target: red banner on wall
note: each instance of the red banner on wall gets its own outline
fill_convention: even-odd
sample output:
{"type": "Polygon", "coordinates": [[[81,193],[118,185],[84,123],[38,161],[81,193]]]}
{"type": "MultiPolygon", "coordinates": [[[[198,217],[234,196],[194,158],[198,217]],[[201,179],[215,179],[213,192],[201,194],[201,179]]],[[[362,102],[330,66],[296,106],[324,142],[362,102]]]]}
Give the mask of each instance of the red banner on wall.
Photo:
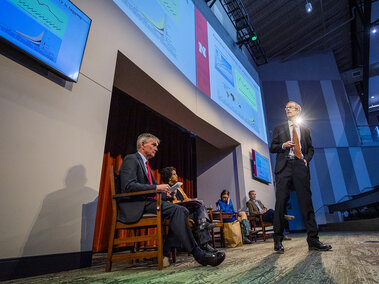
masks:
{"type": "Polygon", "coordinates": [[[210,97],[210,85],[209,64],[208,41],[207,21],[197,8],[195,8],[196,24],[196,57],[197,83],[197,87],[208,96],[210,97]]]}

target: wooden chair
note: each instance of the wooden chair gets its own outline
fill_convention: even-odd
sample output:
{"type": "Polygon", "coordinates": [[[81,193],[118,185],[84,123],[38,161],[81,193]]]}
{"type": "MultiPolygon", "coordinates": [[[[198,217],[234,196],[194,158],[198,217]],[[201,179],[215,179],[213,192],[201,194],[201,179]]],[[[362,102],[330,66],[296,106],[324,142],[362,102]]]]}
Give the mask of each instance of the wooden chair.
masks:
{"type": "Polygon", "coordinates": [[[260,215],[248,216],[248,219],[250,222],[251,227],[255,233],[256,238],[261,232],[263,240],[265,241],[268,235],[273,233],[273,228],[269,229],[266,228],[269,227],[273,227],[273,224],[268,222],[264,222],[262,216],[262,214],[258,214],[260,215]]]}
{"type": "Polygon", "coordinates": [[[163,267],[163,245],[162,226],[161,203],[161,193],[158,193],[154,190],[144,191],[129,193],[124,193],[120,194],[116,192],[114,169],[112,165],[109,168],[111,186],[112,202],[112,222],[109,241],[108,244],[108,251],[106,265],[106,272],[111,271],[112,266],[112,262],[126,260],[132,261],[137,259],[150,258],[158,258],[158,268],[160,271],[163,267]],[[143,214],[142,218],[137,223],[131,224],[125,224],[117,220],[117,215],[118,209],[116,200],[124,197],[151,194],[156,192],[157,214],[143,214]],[[149,241],[154,241],[155,240],[158,245],[151,250],[139,251],[139,246],[137,244],[149,241]],[[152,235],[139,235],[135,233],[136,230],[141,229],[145,229],[148,228],[156,228],[156,234],[152,235]],[[115,249],[119,246],[126,244],[131,245],[130,253],[116,253],[115,249]],[[133,233],[131,237],[118,237],[118,230],[131,229],[133,233]]]}
{"type": "Polygon", "coordinates": [[[224,229],[223,214],[222,210],[216,210],[214,211],[210,208],[208,208],[208,212],[210,219],[212,223],[216,224],[216,227],[211,229],[212,240],[212,244],[215,249],[216,245],[216,241],[219,240],[220,242],[220,246],[225,249],[225,242],[224,229]],[[218,228],[218,230],[217,231],[214,229],[218,228]]]}

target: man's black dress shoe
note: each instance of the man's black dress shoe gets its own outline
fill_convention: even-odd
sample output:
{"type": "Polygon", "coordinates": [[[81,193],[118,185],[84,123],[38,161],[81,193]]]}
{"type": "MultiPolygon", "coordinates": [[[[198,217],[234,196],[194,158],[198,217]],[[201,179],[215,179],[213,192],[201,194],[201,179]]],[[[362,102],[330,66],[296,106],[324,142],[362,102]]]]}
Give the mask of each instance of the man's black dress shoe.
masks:
{"type": "Polygon", "coordinates": [[[310,242],[308,242],[309,248],[309,250],[326,251],[327,251],[333,248],[332,247],[331,245],[326,245],[321,242],[318,240],[314,240],[310,242]]]}
{"type": "Polygon", "coordinates": [[[211,230],[217,226],[217,224],[215,223],[205,222],[203,222],[199,224],[199,229],[200,231],[205,230],[211,230]]]}
{"type": "Polygon", "coordinates": [[[202,250],[206,251],[207,252],[214,253],[218,252],[218,250],[212,247],[207,243],[204,244],[200,246],[202,250]]]}
{"type": "Polygon", "coordinates": [[[252,241],[246,237],[243,241],[243,244],[252,244],[252,241]]]}
{"type": "Polygon", "coordinates": [[[223,252],[209,253],[211,252],[202,251],[202,252],[195,254],[194,257],[197,262],[204,266],[209,265],[213,266],[217,266],[223,262],[225,258],[225,253],[223,252]]]}
{"type": "Polygon", "coordinates": [[[281,238],[278,238],[274,237],[274,250],[281,254],[284,253],[284,248],[282,244],[281,238]]]}

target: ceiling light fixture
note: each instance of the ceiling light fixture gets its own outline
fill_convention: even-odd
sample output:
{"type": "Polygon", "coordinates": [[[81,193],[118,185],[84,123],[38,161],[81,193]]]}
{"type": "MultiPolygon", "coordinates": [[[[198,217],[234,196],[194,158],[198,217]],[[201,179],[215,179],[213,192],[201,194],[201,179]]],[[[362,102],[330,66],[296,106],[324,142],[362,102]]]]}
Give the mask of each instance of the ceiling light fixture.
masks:
{"type": "Polygon", "coordinates": [[[312,11],[312,4],[306,0],[305,8],[307,13],[311,13],[312,11]]]}
{"type": "Polygon", "coordinates": [[[374,26],[371,30],[371,31],[374,35],[377,31],[377,28],[375,27],[374,26]]]}

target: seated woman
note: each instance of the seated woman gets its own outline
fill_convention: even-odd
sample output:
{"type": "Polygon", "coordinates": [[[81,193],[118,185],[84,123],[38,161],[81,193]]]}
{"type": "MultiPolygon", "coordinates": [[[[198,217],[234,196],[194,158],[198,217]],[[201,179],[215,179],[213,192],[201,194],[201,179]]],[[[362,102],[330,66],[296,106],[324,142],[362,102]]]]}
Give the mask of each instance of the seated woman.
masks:
{"type": "MultiPolygon", "coordinates": [[[[210,232],[212,225],[209,218],[207,210],[204,205],[198,205],[198,206],[187,208],[190,212],[189,217],[191,219],[195,222],[195,232],[201,248],[209,252],[218,252],[208,244],[212,239],[210,232]]],[[[163,183],[167,183],[171,186],[178,182],[178,178],[175,167],[166,167],[161,170],[161,178],[163,183]]],[[[181,187],[176,190],[172,200],[173,203],[178,203],[183,201],[187,201],[191,200],[185,193],[181,187]]]]}
{"type": "MultiPolygon", "coordinates": [[[[221,199],[216,202],[217,207],[224,212],[229,213],[237,213],[234,209],[232,201],[230,198],[230,192],[227,190],[223,190],[221,193],[220,197],[221,199]]],[[[239,212],[238,213],[238,220],[241,224],[241,231],[243,239],[243,243],[246,244],[250,244],[251,242],[249,238],[248,238],[250,234],[251,230],[250,224],[247,218],[247,216],[245,212],[241,211],[239,212]]],[[[224,222],[233,222],[236,220],[236,216],[235,218],[234,214],[232,219],[224,219],[224,222]]]]}

